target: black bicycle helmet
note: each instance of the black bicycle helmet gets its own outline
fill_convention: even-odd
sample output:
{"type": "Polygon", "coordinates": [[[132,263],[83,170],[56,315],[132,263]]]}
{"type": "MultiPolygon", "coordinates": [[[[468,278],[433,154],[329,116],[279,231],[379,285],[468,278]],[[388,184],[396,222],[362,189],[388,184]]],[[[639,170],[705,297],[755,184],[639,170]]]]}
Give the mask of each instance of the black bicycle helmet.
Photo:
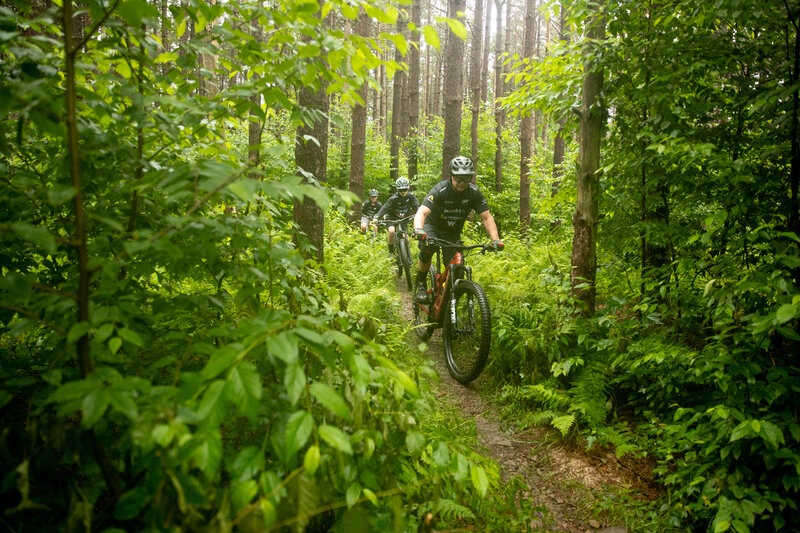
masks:
{"type": "Polygon", "coordinates": [[[395,185],[395,186],[398,191],[403,190],[408,190],[410,186],[410,181],[406,178],[401,177],[396,180],[395,185]]]}
{"type": "Polygon", "coordinates": [[[474,164],[468,157],[458,156],[451,160],[450,167],[450,171],[451,175],[461,176],[466,175],[473,176],[475,172],[474,164]]]}
{"type": "Polygon", "coordinates": [[[376,197],[379,195],[379,191],[376,189],[370,189],[368,194],[369,194],[370,197],[376,197]]]}

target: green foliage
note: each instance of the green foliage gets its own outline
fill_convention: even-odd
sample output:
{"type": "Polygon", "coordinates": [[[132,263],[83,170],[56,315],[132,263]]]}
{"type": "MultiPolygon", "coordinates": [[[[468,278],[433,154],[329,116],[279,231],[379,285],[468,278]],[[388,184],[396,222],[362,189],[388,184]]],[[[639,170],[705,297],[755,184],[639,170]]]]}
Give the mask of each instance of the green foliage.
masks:
{"type": "MultiPolygon", "coordinates": [[[[5,526],[14,529],[72,529],[87,523],[99,529],[344,529],[360,515],[377,530],[413,528],[418,506],[431,501],[459,502],[440,506],[445,521],[467,521],[497,478],[496,469],[463,443],[424,421],[431,410],[426,383],[396,363],[403,352],[395,329],[376,324],[368,336],[363,321],[391,316],[398,304],[388,291],[348,308],[347,296],[336,306],[329,295],[361,288],[376,270],[363,261],[333,275],[304,260],[295,245],[292,205],[307,196],[324,208],[340,208],[344,195],[300,182],[293,165],[293,132],[307,113],[293,102],[293,87],[326,81],[346,99],[377,61],[372,45],[324,28],[316,5],[288,2],[268,8],[244,2],[171,6],[171,18],[180,37],[191,22],[196,36],[163,51],[156,36],[158,12],[144,2],[123,2],[116,11],[102,3],[87,2],[90,19],[102,25],[74,55],[75,79],[64,75],[64,47],[58,6],[39,14],[0,7],[2,76],[0,164],[4,174],[0,239],[3,248],[0,326],[3,434],[0,438],[5,526]],[[250,166],[246,133],[250,113],[266,122],[261,165],[250,166]],[[216,93],[200,88],[218,76],[240,76],[244,82],[216,93]],[[77,142],[70,145],[63,116],[75,103],[77,142]],[[211,54],[222,57],[216,73],[199,66],[211,54]],[[263,27],[262,41],[232,21],[263,27]],[[358,48],[361,63],[342,64],[358,48]],[[81,97],[70,101],[66,95],[74,88],[81,97]],[[259,93],[264,105],[251,101],[259,93]]],[[[345,269],[346,251],[331,254],[345,269]]],[[[375,16],[392,15],[375,7],[375,16]]]]}

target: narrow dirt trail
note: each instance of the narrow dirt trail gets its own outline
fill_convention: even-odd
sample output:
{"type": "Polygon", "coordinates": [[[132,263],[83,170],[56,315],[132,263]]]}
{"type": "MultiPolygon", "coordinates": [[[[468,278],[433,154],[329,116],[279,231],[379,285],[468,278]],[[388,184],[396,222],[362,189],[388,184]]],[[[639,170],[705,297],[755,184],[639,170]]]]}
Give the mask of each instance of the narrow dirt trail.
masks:
{"type": "MultiPolygon", "coordinates": [[[[545,507],[548,515],[530,525],[534,528],[543,531],[589,533],[623,533],[628,530],[624,527],[610,525],[590,516],[588,506],[582,503],[590,489],[598,489],[605,485],[624,483],[614,456],[590,458],[581,450],[573,451],[547,437],[545,430],[535,428],[520,432],[502,425],[496,408],[484,398],[496,393],[485,389],[486,385],[481,377],[466,386],[455,381],[448,373],[441,341],[441,330],[437,329],[427,342],[429,357],[433,360],[442,384],[438,396],[440,401],[448,402],[459,407],[465,419],[474,418],[479,443],[484,447],[484,454],[498,463],[504,481],[519,475],[530,489],[523,495],[531,507],[545,507]]],[[[409,323],[413,321],[410,296],[402,280],[397,282],[397,291],[402,299],[402,315],[409,323]]],[[[410,331],[408,342],[417,344],[420,340],[410,331]]]]}

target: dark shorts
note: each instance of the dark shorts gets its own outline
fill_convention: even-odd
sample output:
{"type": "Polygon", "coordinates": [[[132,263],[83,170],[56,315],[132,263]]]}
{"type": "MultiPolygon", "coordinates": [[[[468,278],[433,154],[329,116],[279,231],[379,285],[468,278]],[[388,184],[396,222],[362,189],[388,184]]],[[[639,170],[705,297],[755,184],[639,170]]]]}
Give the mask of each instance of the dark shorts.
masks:
{"type": "MultiPolygon", "coordinates": [[[[433,227],[426,224],[423,228],[427,237],[437,238],[451,242],[460,243],[460,234],[450,234],[438,231],[433,227]]],[[[420,244],[420,251],[419,258],[422,263],[427,263],[431,262],[433,256],[438,246],[431,244],[427,239],[420,244]]],[[[458,249],[450,247],[442,247],[442,253],[443,265],[446,266],[450,261],[458,249]]]]}

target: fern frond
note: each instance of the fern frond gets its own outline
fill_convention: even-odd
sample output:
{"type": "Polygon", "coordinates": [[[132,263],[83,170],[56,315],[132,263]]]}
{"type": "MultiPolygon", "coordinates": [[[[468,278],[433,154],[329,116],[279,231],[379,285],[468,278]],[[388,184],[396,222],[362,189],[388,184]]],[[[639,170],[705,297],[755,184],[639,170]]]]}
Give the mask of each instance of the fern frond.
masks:
{"type": "Polygon", "coordinates": [[[472,510],[450,499],[440,499],[435,506],[434,514],[447,520],[452,521],[457,519],[462,520],[474,520],[475,516],[472,510]]]}
{"type": "Polygon", "coordinates": [[[564,415],[551,419],[551,425],[557,429],[558,429],[562,436],[565,437],[573,426],[576,420],[575,416],[571,415],[564,415]]]}

